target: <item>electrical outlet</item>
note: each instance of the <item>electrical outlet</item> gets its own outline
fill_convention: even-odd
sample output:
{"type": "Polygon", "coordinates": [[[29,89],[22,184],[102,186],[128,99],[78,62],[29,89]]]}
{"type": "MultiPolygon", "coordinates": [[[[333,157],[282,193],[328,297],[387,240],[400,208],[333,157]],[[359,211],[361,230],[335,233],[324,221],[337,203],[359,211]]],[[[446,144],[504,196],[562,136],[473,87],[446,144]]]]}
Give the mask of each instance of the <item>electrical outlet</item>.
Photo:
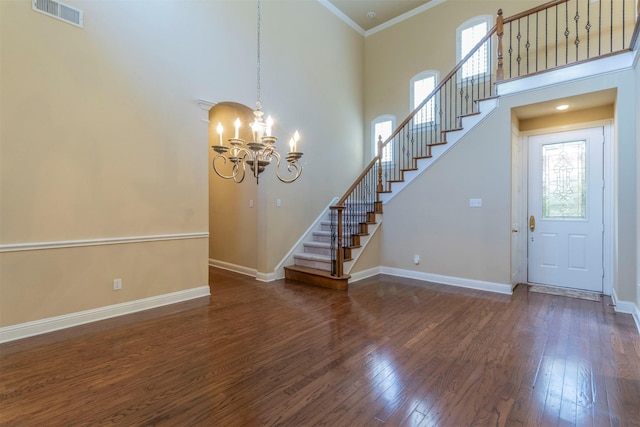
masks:
{"type": "Polygon", "coordinates": [[[113,290],[116,291],[121,290],[122,288],[122,279],[118,278],[113,280],[113,290]]]}

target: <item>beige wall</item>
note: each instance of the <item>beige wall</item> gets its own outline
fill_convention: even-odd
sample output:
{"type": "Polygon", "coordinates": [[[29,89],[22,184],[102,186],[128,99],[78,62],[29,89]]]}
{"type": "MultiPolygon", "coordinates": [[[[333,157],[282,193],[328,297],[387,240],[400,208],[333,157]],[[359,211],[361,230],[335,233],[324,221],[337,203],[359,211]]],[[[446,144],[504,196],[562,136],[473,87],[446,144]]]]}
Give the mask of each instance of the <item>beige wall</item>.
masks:
{"type": "MultiPolygon", "coordinates": [[[[0,2],[1,50],[0,146],[1,150],[0,193],[0,243],[6,245],[45,242],[134,238],[138,236],[172,236],[207,232],[207,203],[206,126],[202,121],[202,112],[194,100],[209,79],[197,66],[196,46],[205,47],[197,36],[177,28],[206,28],[211,24],[198,17],[193,8],[178,8],[175,2],[158,2],[152,18],[143,2],[68,2],[86,13],[83,30],[31,10],[31,2],[14,0],[0,2]]],[[[1,253],[0,327],[198,287],[207,285],[207,239],[203,238],[158,242],[147,242],[1,253]],[[112,279],[123,278],[123,289],[117,293],[112,290],[112,279]]]]}
{"type": "MultiPolygon", "coordinates": [[[[15,244],[206,233],[209,229],[209,148],[207,114],[196,102],[197,97],[212,102],[237,102],[251,107],[255,106],[256,16],[255,1],[154,1],[152,14],[146,1],[121,2],[70,0],[65,2],[84,11],[84,28],[80,29],[31,10],[29,0],[0,1],[1,84],[0,245],[15,244]]],[[[256,219],[255,258],[238,252],[232,256],[261,272],[270,272],[330,199],[341,192],[359,172],[362,161],[362,80],[363,38],[316,1],[265,0],[262,4],[262,96],[265,111],[273,114],[279,125],[274,129],[283,142],[295,129],[301,130],[304,171],[296,185],[279,184],[271,174],[261,180],[255,203],[260,213],[256,219]],[[275,208],[275,198],[282,198],[282,208],[275,208]]],[[[151,242],[101,247],[67,248],[2,254],[0,327],[207,285],[208,250],[206,237],[175,242],[151,242]],[[113,278],[123,278],[123,291],[111,291],[113,278]],[[171,262],[156,252],[164,248],[173,255],[171,262]]],[[[222,224],[238,212],[213,212],[212,220],[222,224]]],[[[230,201],[245,209],[245,196],[230,201]]],[[[239,228],[236,237],[241,240],[245,228],[239,228]]]]}
{"type": "Polygon", "coordinates": [[[382,246],[381,262],[384,266],[433,274],[504,284],[510,284],[510,172],[510,118],[506,115],[499,115],[494,113],[453,147],[413,182],[384,206],[384,225],[382,231],[382,246]],[[469,198],[482,198],[482,208],[469,208],[469,198]],[[420,255],[421,262],[417,266],[412,263],[414,254],[420,255]]]}

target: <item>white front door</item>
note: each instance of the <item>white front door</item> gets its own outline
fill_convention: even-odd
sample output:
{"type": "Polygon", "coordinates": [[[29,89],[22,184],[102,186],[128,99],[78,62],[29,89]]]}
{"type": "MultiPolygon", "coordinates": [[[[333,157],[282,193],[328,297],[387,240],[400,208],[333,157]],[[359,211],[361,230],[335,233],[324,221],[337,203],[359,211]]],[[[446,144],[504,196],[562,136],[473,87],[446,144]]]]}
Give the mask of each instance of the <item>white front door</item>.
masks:
{"type": "Polygon", "coordinates": [[[528,253],[528,282],[576,289],[603,292],[603,158],[604,128],[598,127],[529,137],[528,221],[527,225],[528,235],[527,243],[528,253]]]}

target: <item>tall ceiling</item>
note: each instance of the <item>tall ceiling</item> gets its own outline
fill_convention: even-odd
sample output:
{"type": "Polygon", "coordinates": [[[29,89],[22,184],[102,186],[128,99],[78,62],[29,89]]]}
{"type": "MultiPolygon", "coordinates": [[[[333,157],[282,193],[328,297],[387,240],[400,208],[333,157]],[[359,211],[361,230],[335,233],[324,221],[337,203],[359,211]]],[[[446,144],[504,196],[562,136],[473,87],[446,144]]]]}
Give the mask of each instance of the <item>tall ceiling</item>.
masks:
{"type": "Polygon", "coordinates": [[[366,31],[384,23],[416,8],[431,2],[433,0],[326,0],[330,3],[364,30],[366,31]],[[375,16],[370,17],[371,11],[375,16]]]}

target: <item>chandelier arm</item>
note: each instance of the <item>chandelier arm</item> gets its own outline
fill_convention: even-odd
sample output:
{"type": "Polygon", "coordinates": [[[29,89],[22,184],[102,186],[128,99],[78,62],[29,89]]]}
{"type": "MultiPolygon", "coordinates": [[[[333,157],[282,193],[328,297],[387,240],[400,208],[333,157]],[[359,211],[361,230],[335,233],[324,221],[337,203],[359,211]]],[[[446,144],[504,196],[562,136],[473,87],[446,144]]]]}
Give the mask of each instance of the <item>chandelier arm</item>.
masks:
{"type": "Polygon", "coordinates": [[[244,180],[245,172],[245,161],[246,157],[250,154],[249,151],[243,148],[237,148],[236,156],[237,160],[234,161],[226,157],[221,153],[217,154],[213,159],[212,166],[216,174],[221,177],[225,179],[233,179],[236,183],[240,183],[244,180]],[[233,163],[231,175],[227,175],[221,172],[216,165],[216,161],[220,157],[225,165],[228,161],[233,163]],[[240,171],[242,172],[240,175],[240,171]]]}
{"type": "Polygon", "coordinates": [[[238,170],[237,171],[237,166],[235,163],[232,169],[232,174],[230,175],[226,175],[218,170],[217,165],[216,167],[216,162],[220,157],[225,165],[227,162],[227,158],[222,155],[223,154],[219,154],[214,157],[212,162],[212,166],[216,174],[221,177],[225,179],[230,179],[234,178],[237,174],[238,170]]]}
{"type": "Polygon", "coordinates": [[[277,159],[276,167],[275,169],[276,175],[279,180],[284,183],[291,183],[298,179],[301,175],[302,169],[297,159],[287,159],[288,162],[287,171],[294,174],[292,178],[288,179],[281,177],[279,170],[280,170],[281,157],[278,153],[274,151],[271,155],[277,159]]]}

